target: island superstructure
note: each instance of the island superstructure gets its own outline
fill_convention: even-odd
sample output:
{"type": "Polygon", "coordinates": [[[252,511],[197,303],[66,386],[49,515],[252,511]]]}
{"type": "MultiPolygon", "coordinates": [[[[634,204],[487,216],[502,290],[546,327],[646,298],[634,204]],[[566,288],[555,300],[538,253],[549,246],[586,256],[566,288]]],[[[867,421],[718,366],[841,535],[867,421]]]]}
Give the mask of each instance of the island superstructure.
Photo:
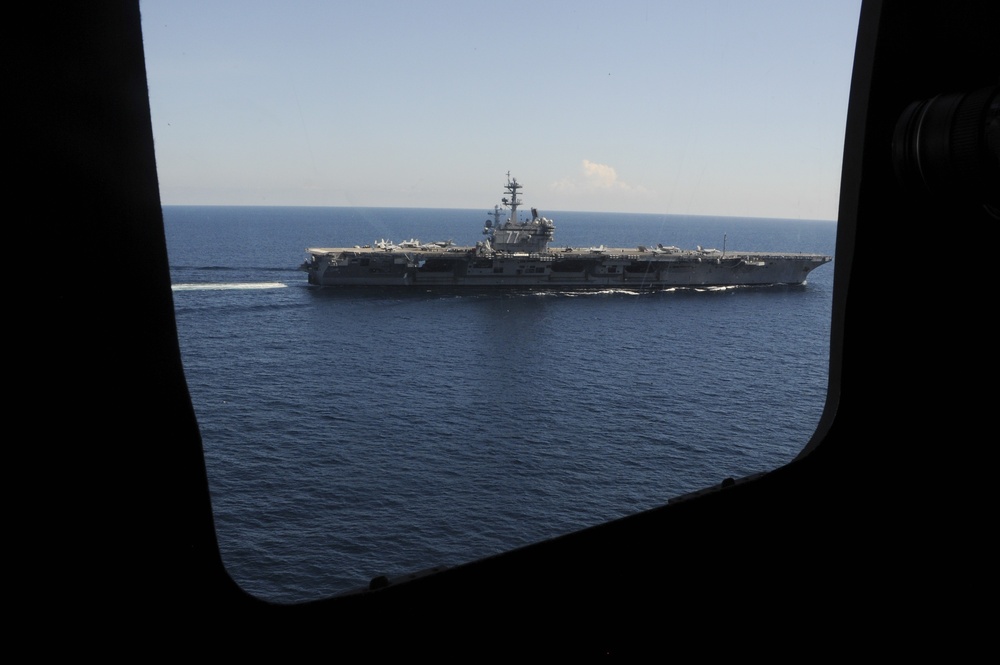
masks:
{"type": "Polygon", "coordinates": [[[492,287],[586,289],[617,287],[638,290],[690,286],[713,286],[803,284],[811,271],[833,259],[830,255],[803,253],[731,251],[699,248],[688,250],[663,245],[622,248],[591,247],[587,248],[549,247],[554,238],[555,224],[532,207],[530,219],[518,220],[521,184],[508,173],[504,196],[483,227],[485,239],[472,246],[456,246],[450,241],[422,243],[415,238],[398,244],[382,239],[370,245],[307,249],[307,259],[300,267],[312,285],[323,287],[380,286],[441,287],[492,287]],[[501,222],[507,209],[510,214],[501,222]]]}

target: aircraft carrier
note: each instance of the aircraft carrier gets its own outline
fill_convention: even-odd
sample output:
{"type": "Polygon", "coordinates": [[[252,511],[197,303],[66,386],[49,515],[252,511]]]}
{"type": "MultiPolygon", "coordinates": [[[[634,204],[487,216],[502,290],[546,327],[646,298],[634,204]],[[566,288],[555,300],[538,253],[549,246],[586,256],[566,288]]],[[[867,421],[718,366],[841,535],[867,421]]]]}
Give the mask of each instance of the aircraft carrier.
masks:
{"type": "Polygon", "coordinates": [[[487,220],[482,233],[487,237],[473,246],[456,246],[450,241],[423,243],[415,239],[398,243],[382,239],[370,245],[307,249],[307,259],[299,268],[307,273],[309,284],[321,287],[383,286],[436,287],[483,287],[585,289],[621,288],[642,290],[674,287],[803,284],[811,271],[833,259],[829,255],[802,253],[733,251],[700,248],[688,250],[662,245],[619,248],[593,247],[550,247],[556,225],[532,207],[530,219],[518,220],[519,192],[523,186],[508,174],[502,206],[494,206],[491,220],[487,220]]]}

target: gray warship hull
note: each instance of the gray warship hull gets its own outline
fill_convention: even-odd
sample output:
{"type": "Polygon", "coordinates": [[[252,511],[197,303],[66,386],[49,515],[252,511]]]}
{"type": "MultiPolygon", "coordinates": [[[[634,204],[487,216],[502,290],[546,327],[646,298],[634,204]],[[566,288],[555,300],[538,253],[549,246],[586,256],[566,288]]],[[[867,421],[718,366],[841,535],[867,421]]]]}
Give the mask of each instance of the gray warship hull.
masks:
{"type": "Polygon", "coordinates": [[[302,267],[307,273],[310,284],[327,287],[360,286],[575,288],[601,288],[658,289],[687,286],[713,286],[803,284],[812,270],[830,261],[832,257],[815,254],[745,252],[718,253],[693,250],[661,255],[635,249],[608,249],[597,252],[567,249],[540,255],[509,255],[485,257],[477,254],[476,248],[451,248],[445,251],[405,251],[370,248],[313,248],[308,250],[310,257],[302,267]]]}

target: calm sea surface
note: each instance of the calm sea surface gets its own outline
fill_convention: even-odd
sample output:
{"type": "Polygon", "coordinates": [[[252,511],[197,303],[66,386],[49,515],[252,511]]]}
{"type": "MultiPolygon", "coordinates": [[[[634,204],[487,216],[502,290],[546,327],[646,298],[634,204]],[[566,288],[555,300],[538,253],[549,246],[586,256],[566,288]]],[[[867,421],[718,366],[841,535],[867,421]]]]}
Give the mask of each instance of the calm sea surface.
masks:
{"type": "MultiPolygon", "coordinates": [[[[165,206],[164,215],[183,363],[203,440],[222,560],[236,581],[251,594],[279,603],[311,600],[365,587],[374,575],[397,575],[465,562],[665,504],[669,499],[732,478],[770,470],[790,461],[813,435],[826,398],[834,263],[815,269],[805,286],[675,290],[655,293],[601,292],[347,293],[311,288],[298,268],[309,246],[351,246],[379,240],[447,240],[468,246],[480,239],[486,210],[165,206]]],[[[835,252],[834,222],[541,211],[556,222],[555,246],[701,245],[718,249],[835,252]]]]}

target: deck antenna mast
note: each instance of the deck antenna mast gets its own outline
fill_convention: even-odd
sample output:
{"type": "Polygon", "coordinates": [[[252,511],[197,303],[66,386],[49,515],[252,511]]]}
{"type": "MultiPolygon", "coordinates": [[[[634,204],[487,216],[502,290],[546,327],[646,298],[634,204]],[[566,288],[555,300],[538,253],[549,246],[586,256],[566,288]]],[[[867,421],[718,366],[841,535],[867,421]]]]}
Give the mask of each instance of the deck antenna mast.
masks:
{"type": "Polygon", "coordinates": [[[511,210],[510,222],[514,223],[518,222],[516,213],[517,207],[522,203],[518,198],[517,190],[521,189],[523,187],[517,183],[516,178],[511,178],[509,170],[507,173],[508,182],[505,188],[511,195],[510,201],[505,197],[501,200],[504,205],[510,206],[511,210]]]}
{"type": "Polygon", "coordinates": [[[492,214],[493,220],[487,219],[484,225],[483,234],[486,235],[490,235],[492,240],[494,230],[500,226],[500,219],[502,215],[502,211],[499,205],[495,205],[492,214]]]}

